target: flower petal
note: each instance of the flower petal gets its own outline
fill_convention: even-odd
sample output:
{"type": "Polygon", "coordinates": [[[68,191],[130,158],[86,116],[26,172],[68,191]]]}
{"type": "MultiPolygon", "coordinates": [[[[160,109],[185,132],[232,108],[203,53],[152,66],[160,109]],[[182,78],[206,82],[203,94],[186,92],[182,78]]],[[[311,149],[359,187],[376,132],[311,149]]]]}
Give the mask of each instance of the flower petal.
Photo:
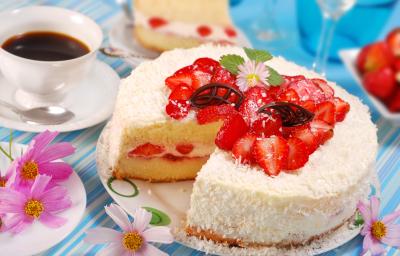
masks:
{"type": "Polygon", "coordinates": [[[97,256],[110,256],[123,255],[125,251],[125,250],[121,245],[119,240],[119,243],[115,243],[111,244],[99,252],[98,251],[97,256]]]}
{"type": "Polygon", "coordinates": [[[38,163],[50,162],[56,160],[66,157],[74,153],[75,149],[70,143],[66,142],[60,142],[62,143],[57,143],[49,146],[45,148],[41,154],[36,159],[38,163]]]}
{"type": "Polygon", "coordinates": [[[61,200],[65,199],[68,195],[68,191],[65,187],[61,186],[55,186],[46,191],[46,193],[42,195],[42,196],[37,199],[39,199],[44,202],[49,202],[61,200]]]}
{"type": "Polygon", "coordinates": [[[71,207],[72,203],[72,201],[68,198],[64,198],[66,199],[55,201],[47,202],[43,202],[44,206],[44,207],[46,210],[46,211],[54,213],[55,212],[60,212],[65,210],[71,207]]]}
{"type": "Polygon", "coordinates": [[[26,201],[26,198],[24,194],[18,191],[13,190],[9,188],[0,188],[0,201],[8,203],[19,204],[23,205],[22,204],[26,201]]]}
{"type": "Polygon", "coordinates": [[[390,214],[385,216],[382,220],[382,222],[386,224],[387,225],[388,225],[392,223],[399,217],[400,217],[400,210],[398,210],[390,214]]]}
{"type": "Polygon", "coordinates": [[[133,227],[137,232],[142,233],[149,224],[151,220],[152,216],[152,214],[146,210],[142,208],[138,208],[134,214],[134,220],[133,227]]]}
{"type": "Polygon", "coordinates": [[[46,175],[38,175],[35,180],[31,188],[31,196],[34,198],[40,198],[50,181],[51,179],[51,177],[46,175]]]}
{"type": "Polygon", "coordinates": [[[363,246],[363,253],[361,254],[365,254],[368,250],[370,251],[372,255],[380,255],[385,252],[385,250],[384,248],[377,239],[376,239],[369,233],[364,237],[363,246]]]}
{"type": "Polygon", "coordinates": [[[168,256],[168,254],[162,251],[156,247],[150,244],[146,244],[142,246],[140,250],[135,253],[135,256],[149,256],[147,255],[156,256],[168,256]]]}
{"type": "Polygon", "coordinates": [[[86,238],[85,236],[84,241],[85,243],[96,244],[111,243],[113,242],[121,244],[123,234],[117,231],[110,228],[101,227],[97,227],[86,232],[86,238]]]}
{"type": "Polygon", "coordinates": [[[371,212],[368,206],[362,202],[360,200],[357,205],[357,207],[361,214],[364,220],[364,222],[370,225],[372,221],[371,218],[371,212]]]}
{"type": "Polygon", "coordinates": [[[10,230],[11,229],[15,227],[16,225],[25,220],[25,218],[24,214],[20,213],[19,214],[15,214],[10,217],[3,217],[2,219],[4,226],[4,231],[10,230]]]}
{"type": "Polygon", "coordinates": [[[127,214],[126,213],[119,205],[113,203],[108,206],[104,207],[106,212],[122,230],[127,231],[132,231],[132,225],[127,214]]]}
{"type": "Polygon", "coordinates": [[[33,157],[36,159],[43,150],[48,145],[56,138],[59,133],[57,132],[51,132],[47,130],[43,132],[34,137],[31,142],[32,147],[33,151],[33,157]]]}
{"type": "Polygon", "coordinates": [[[371,217],[372,221],[374,221],[378,220],[379,216],[380,201],[379,200],[376,196],[371,196],[370,201],[371,213],[371,217]]]}
{"type": "Polygon", "coordinates": [[[387,234],[380,240],[384,243],[391,246],[396,247],[400,247],[400,226],[395,224],[393,224],[386,226],[387,228],[387,234]]]}
{"type": "Polygon", "coordinates": [[[9,232],[13,234],[18,234],[20,233],[30,225],[32,224],[34,219],[32,218],[28,218],[24,217],[24,219],[14,226],[12,228],[8,229],[8,233],[9,232]]]}
{"type": "Polygon", "coordinates": [[[67,221],[67,219],[62,217],[57,216],[45,211],[46,212],[41,213],[40,218],[39,216],[39,221],[45,225],[50,228],[58,228],[64,225],[67,221]]]}
{"type": "Polygon", "coordinates": [[[155,242],[168,244],[173,242],[174,240],[169,228],[165,227],[153,227],[143,231],[143,233],[142,234],[146,241],[151,242],[155,242]]]}
{"type": "Polygon", "coordinates": [[[22,205],[12,204],[6,204],[2,203],[1,205],[0,203],[0,213],[4,214],[13,213],[23,213],[23,207],[22,205]]]}
{"type": "Polygon", "coordinates": [[[64,162],[48,162],[50,163],[45,163],[39,164],[39,167],[40,173],[52,176],[53,179],[56,180],[60,181],[65,180],[71,175],[73,170],[71,166],[64,162]]]}

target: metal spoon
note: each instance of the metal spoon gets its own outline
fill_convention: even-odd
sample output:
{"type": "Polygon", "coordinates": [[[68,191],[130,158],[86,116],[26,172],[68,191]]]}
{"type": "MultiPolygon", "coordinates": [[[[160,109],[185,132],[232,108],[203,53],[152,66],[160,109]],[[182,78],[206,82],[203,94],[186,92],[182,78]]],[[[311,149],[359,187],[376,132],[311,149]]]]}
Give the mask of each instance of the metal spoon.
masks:
{"type": "Polygon", "coordinates": [[[40,125],[58,125],[66,122],[72,119],[76,115],[68,110],[62,107],[58,106],[51,106],[41,107],[24,110],[18,108],[11,104],[4,101],[0,100],[0,105],[8,108],[18,115],[22,121],[29,124],[40,125]]]}
{"type": "Polygon", "coordinates": [[[144,60],[151,60],[150,58],[139,55],[134,54],[119,48],[109,47],[111,46],[107,47],[103,47],[99,49],[102,53],[110,57],[122,58],[125,59],[133,61],[137,61],[141,62],[144,60]]]}
{"type": "Polygon", "coordinates": [[[131,9],[127,0],[117,0],[117,2],[121,7],[124,13],[124,15],[128,21],[128,25],[133,26],[134,22],[134,18],[133,13],[131,9]]]}

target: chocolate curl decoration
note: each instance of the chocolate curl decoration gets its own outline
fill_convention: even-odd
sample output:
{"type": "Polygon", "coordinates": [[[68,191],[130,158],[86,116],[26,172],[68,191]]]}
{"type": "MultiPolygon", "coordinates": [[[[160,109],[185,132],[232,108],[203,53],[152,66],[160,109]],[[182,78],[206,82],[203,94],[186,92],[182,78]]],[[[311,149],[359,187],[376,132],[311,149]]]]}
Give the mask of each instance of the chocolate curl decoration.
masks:
{"type": "Polygon", "coordinates": [[[299,126],[307,123],[311,121],[314,117],[314,113],[311,112],[300,106],[299,105],[287,102],[272,102],[261,107],[258,111],[258,113],[265,113],[270,115],[275,113],[280,115],[282,122],[283,126],[290,127],[299,126]]]}
{"type": "Polygon", "coordinates": [[[213,105],[232,104],[238,109],[243,101],[245,95],[241,91],[227,84],[217,83],[210,83],[199,88],[193,93],[189,100],[192,106],[201,109],[213,105]]]}

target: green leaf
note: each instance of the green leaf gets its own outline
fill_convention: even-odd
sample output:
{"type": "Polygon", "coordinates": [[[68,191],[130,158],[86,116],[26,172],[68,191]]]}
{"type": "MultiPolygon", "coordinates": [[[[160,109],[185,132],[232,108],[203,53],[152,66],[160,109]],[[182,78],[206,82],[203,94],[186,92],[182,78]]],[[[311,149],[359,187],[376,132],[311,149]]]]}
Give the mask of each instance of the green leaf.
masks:
{"type": "Polygon", "coordinates": [[[262,50],[253,49],[247,48],[245,46],[244,50],[249,59],[253,60],[257,62],[265,62],[273,58],[272,57],[272,56],[268,51],[262,50]]]}
{"type": "Polygon", "coordinates": [[[223,55],[220,59],[220,64],[230,72],[235,75],[238,74],[238,66],[244,63],[245,62],[243,58],[241,56],[233,54],[229,54],[227,55],[223,55]]]}
{"type": "Polygon", "coordinates": [[[358,227],[364,224],[364,221],[362,216],[359,211],[357,211],[355,217],[354,224],[357,228],[358,227]]]}
{"type": "Polygon", "coordinates": [[[272,86],[277,86],[281,85],[284,81],[283,77],[275,70],[273,68],[269,67],[267,67],[269,70],[270,76],[266,79],[269,85],[270,84],[272,86]]]}

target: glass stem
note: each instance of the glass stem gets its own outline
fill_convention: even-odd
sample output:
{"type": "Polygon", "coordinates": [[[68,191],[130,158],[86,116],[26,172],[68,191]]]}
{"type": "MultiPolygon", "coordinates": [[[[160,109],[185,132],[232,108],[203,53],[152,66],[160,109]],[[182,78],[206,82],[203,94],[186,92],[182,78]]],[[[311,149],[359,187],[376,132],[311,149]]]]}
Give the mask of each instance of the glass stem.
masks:
{"type": "Polygon", "coordinates": [[[333,36],[337,22],[337,19],[333,19],[327,16],[328,15],[323,15],[323,23],[322,28],[321,35],[317,51],[315,60],[313,64],[313,70],[323,75],[327,74],[326,73],[326,66],[330,48],[332,42],[333,36]]]}

